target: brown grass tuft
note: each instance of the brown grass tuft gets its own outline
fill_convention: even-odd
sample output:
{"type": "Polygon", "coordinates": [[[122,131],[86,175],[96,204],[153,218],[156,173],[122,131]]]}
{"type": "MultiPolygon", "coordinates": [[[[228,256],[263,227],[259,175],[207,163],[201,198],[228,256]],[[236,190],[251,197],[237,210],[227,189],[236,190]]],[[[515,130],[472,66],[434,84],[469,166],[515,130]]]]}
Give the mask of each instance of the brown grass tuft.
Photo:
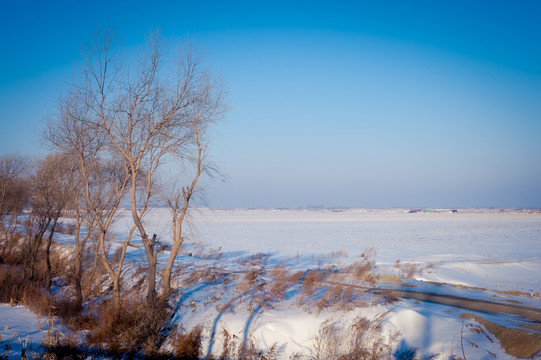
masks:
{"type": "Polygon", "coordinates": [[[384,315],[372,320],[359,316],[353,322],[349,327],[341,327],[338,323],[328,320],[323,323],[315,340],[314,353],[314,359],[318,360],[327,359],[335,359],[342,360],[357,359],[361,360],[368,359],[372,360],[387,359],[391,357],[392,344],[397,340],[398,333],[394,333],[390,337],[386,337],[383,333],[382,326],[384,315]]]}
{"type": "Polygon", "coordinates": [[[179,358],[188,360],[191,359],[198,359],[202,352],[201,344],[202,338],[202,332],[201,327],[198,326],[187,332],[184,331],[175,333],[172,338],[172,344],[174,355],[179,358]]]}

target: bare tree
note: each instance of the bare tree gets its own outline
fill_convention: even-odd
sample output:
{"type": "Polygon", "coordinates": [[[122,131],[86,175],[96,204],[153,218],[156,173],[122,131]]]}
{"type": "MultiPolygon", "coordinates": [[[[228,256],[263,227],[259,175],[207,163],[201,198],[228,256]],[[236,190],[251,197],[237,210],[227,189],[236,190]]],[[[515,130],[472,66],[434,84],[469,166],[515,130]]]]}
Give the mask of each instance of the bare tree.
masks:
{"type": "Polygon", "coordinates": [[[155,308],[157,299],[156,282],[157,256],[156,234],[150,235],[143,221],[144,215],[148,212],[151,200],[156,193],[158,170],[169,158],[186,159],[192,156],[197,168],[192,182],[184,189],[182,205],[176,217],[178,238],[165,273],[166,293],[170,291],[170,275],[174,260],[181,244],[181,224],[196,184],[203,171],[204,150],[203,143],[198,137],[210,122],[222,116],[225,109],[221,84],[217,81],[211,81],[210,75],[202,68],[200,58],[187,46],[171,63],[162,49],[158,33],[149,37],[141,59],[135,63],[123,62],[112,55],[113,43],[110,33],[98,35],[92,51],[88,54],[83,83],[78,88],[92,114],[93,123],[106,138],[108,149],[122,159],[129,175],[129,195],[132,219],[144,246],[148,268],[148,280],[147,303],[150,308],[155,308]],[[189,152],[190,147],[196,149],[195,157],[189,152]]]}
{"type": "Polygon", "coordinates": [[[96,242],[95,259],[100,259],[110,276],[113,283],[113,295],[115,307],[119,310],[120,304],[120,281],[125,253],[132,233],[123,244],[122,256],[115,265],[105,251],[105,241],[107,232],[114,219],[116,213],[124,196],[130,178],[126,168],[118,160],[107,158],[107,151],[103,140],[104,136],[93,117],[95,113],[88,106],[90,101],[82,97],[87,95],[75,86],[68,95],[60,99],[59,115],[49,119],[44,138],[48,144],[70,157],[77,165],[77,185],[72,203],[76,221],[74,255],[74,275],[77,306],[82,307],[82,291],[81,287],[83,250],[95,227],[98,231],[98,238],[96,242]],[[86,234],[81,237],[81,227],[86,224],[86,234]]]}
{"type": "MultiPolygon", "coordinates": [[[[188,44],[173,57],[163,46],[158,33],[151,35],[139,57],[124,58],[120,56],[111,31],[97,35],[85,54],[85,66],[80,79],[74,84],[69,93],[60,103],[60,114],[50,122],[47,139],[56,148],[68,154],[77,161],[82,185],[80,191],[86,211],[93,213],[93,223],[98,231],[99,255],[113,282],[113,297],[116,307],[120,306],[120,283],[125,253],[135,231],[143,244],[148,267],[146,300],[149,318],[146,325],[148,333],[157,335],[159,328],[158,302],[167,300],[171,290],[171,274],[175,260],[183,241],[182,224],[201,175],[208,171],[206,146],[208,142],[206,135],[208,126],[223,116],[225,109],[222,86],[202,65],[201,60],[188,44]],[[173,247],[163,273],[164,287],[158,298],[157,279],[158,236],[150,230],[144,220],[158,192],[160,171],[167,162],[181,162],[189,165],[190,170],[180,176],[187,181],[185,186],[167,196],[173,211],[175,225],[173,247]],[[107,232],[124,197],[128,199],[133,225],[126,239],[120,244],[121,254],[117,263],[107,254],[105,244],[107,232]]],[[[151,349],[157,337],[147,336],[148,345],[151,349]]]]}
{"type": "Polygon", "coordinates": [[[15,235],[17,227],[17,220],[19,216],[28,202],[29,194],[27,183],[29,172],[29,159],[15,154],[5,154],[0,157],[0,237],[3,241],[2,252],[0,260],[3,260],[7,255],[11,255],[15,235]]]}
{"type": "Polygon", "coordinates": [[[73,270],[73,278],[75,289],[75,306],[78,310],[82,309],[83,299],[82,287],[83,271],[83,262],[84,250],[87,242],[91,237],[95,224],[95,217],[88,207],[82,206],[82,203],[84,203],[85,199],[82,195],[82,191],[85,183],[78,178],[79,182],[75,189],[69,210],[70,210],[75,220],[74,239],[74,254],[73,259],[74,263],[73,270]],[[84,226],[86,231],[83,235],[81,231],[84,226]]]}
{"type": "Polygon", "coordinates": [[[9,207],[13,205],[10,202],[16,199],[14,188],[17,182],[22,179],[27,171],[28,163],[24,157],[14,154],[5,154],[0,156],[0,216],[2,216],[1,220],[5,214],[9,212],[9,207]]]}
{"type": "Polygon", "coordinates": [[[196,104],[189,109],[189,116],[186,124],[189,130],[190,141],[186,143],[182,152],[175,154],[186,160],[193,168],[191,172],[186,172],[186,177],[187,184],[178,189],[173,188],[165,198],[171,211],[173,224],[173,243],[166,266],[163,271],[163,288],[162,297],[167,298],[171,291],[171,275],[175,260],[184,241],[183,226],[191,200],[196,192],[199,179],[202,174],[209,173],[213,168],[207,158],[206,145],[207,137],[207,129],[218,117],[222,116],[225,109],[223,102],[223,94],[218,83],[212,82],[208,77],[200,78],[200,86],[196,104]]]}
{"type": "Polygon", "coordinates": [[[86,180],[89,184],[87,191],[84,196],[90,208],[93,213],[98,232],[98,242],[99,256],[103,264],[113,283],[113,303],[118,312],[121,305],[121,284],[120,284],[126,252],[136,227],[132,227],[120,246],[120,257],[116,262],[107,255],[105,243],[107,232],[114,220],[121,201],[125,194],[129,183],[130,177],[127,170],[122,163],[113,161],[108,163],[96,162],[87,174],[86,180]]]}
{"type": "Polygon", "coordinates": [[[25,261],[25,277],[31,280],[35,278],[35,265],[40,247],[45,234],[49,229],[49,235],[47,239],[45,254],[45,258],[47,266],[46,281],[47,290],[49,290],[51,285],[52,270],[50,260],[50,251],[53,237],[58,221],[63,211],[66,207],[73,193],[74,183],[74,170],[73,163],[60,153],[54,153],[49,155],[39,163],[36,173],[32,177],[32,182],[30,200],[32,208],[27,227],[28,246],[27,255],[25,261]]]}

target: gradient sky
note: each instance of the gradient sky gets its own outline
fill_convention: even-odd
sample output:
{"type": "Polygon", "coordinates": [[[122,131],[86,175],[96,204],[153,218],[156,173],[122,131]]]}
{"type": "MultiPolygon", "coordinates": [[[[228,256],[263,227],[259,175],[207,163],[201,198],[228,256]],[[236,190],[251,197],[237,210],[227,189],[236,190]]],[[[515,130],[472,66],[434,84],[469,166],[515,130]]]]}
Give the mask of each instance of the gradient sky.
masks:
{"type": "Polygon", "coordinates": [[[148,32],[159,27],[169,40],[197,39],[212,69],[222,74],[230,95],[231,112],[217,127],[210,154],[227,176],[227,181],[213,180],[206,194],[211,205],[222,207],[299,207],[312,205],[330,207],[486,207],[541,208],[541,1],[428,1],[373,1],[369,2],[275,1],[123,1],[23,1],[3,2],[0,17],[2,48],[0,56],[0,153],[45,154],[47,150],[39,145],[39,132],[45,117],[55,112],[56,100],[80,66],[81,47],[99,26],[113,25],[126,47],[139,46],[148,32]]]}

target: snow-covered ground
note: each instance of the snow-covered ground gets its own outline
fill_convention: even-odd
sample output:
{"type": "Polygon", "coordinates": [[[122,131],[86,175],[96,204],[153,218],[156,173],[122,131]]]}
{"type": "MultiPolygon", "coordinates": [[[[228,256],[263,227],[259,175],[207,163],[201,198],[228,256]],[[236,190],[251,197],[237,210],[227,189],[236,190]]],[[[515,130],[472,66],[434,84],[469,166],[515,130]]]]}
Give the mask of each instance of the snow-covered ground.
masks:
{"type": "MultiPolygon", "coordinates": [[[[275,261],[290,260],[301,269],[316,265],[322,256],[328,257],[327,261],[353,261],[368,248],[375,248],[377,265],[381,267],[393,266],[397,260],[435,266],[421,276],[423,280],[503,290],[514,290],[524,292],[541,291],[541,245],[541,212],[537,213],[461,210],[457,214],[446,211],[412,214],[403,209],[377,210],[221,210],[199,209],[192,211],[190,232],[186,241],[186,251],[191,251],[199,245],[209,248],[221,248],[228,259],[238,258],[258,252],[269,253],[275,261]]],[[[156,210],[146,218],[151,233],[156,233],[162,240],[169,240],[170,219],[166,210],[156,210]]],[[[120,219],[117,223],[117,236],[121,238],[128,220],[120,219]]]]}
{"type": "MultiPolygon", "coordinates": [[[[435,211],[424,213],[410,213],[403,209],[371,210],[255,210],[241,209],[217,210],[201,209],[193,211],[185,248],[186,252],[196,252],[199,247],[219,249],[223,252],[219,265],[235,269],[240,259],[258,252],[270,254],[269,263],[284,261],[291,270],[304,270],[330,264],[346,265],[357,260],[366,249],[374,248],[377,272],[384,274],[396,274],[395,263],[415,263],[426,270],[401,284],[417,289],[475,299],[518,302],[531,307],[541,308],[541,298],[527,295],[541,292],[541,213],[535,212],[475,210],[435,211]],[[448,285],[438,286],[426,282],[444,283],[448,285]]],[[[322,322],[328,318],[352,318],[353,314],[340,312],[313,314],[285,302],[271,311],[262,311],[254,321],[251,313],[220,314],[208,308],[203,311],[188,311],[177,319],[187,326],[212,322],[215,333],[221,328],[236,329],[238,337],[249,328],[260,346],[269,346],[274,342],[289,343],[284,353],[289,355],[299,351],[306,353],[322,322]]],[[[386,323],[387,328],[399,330],[402,334],[400,346],[419,349],[419,355],[440,354],[440,359],[453,354],[461,356],[461,334],[468,323],[458,316],[462,313],[473,313],[450,306],[410,300],[403,300],[392,307],[386,323]]],[[[469,358],[490,357],[488,350],[502,358],[512,358],[503,351],[496,340],[494,344],[481,334],[471,339],[479,348],[468,345],[465,349],[469,358]]],[[[169,232],[169,219],[166,210],[156,210],[147,217],[147,225],[166,242],[169,232]]],[[[495,316],[487,313],[481,315],[506,326],[517,326],[509,316],[495,316]]],[[[117,224],[118,237],[124,232],[121,219],[117,224]]],[[[193,299],[202,301],[205,296],[193,294],[193,299]]],[[[218,338],[213,352],[220,351],[218,338]]],[[[179,261],[190,261],[191,257],[180,257],[179,261]]],[[[364,312],[376,311],[363,308],[364,312]]],[[[474,336],[469,330],[467,336],[474,336]]]]}
{"type": "MultiPolygon", "coordinates": [[[[177,264],[206,264],[233,271],[239,271],[239,261],[259,252],[268,254],[268,265],[283,263],[289,271],[305,270],[333,264],[345,266],[359,260],[359,256],[371,248],[375,250],[376,272],[385,275],[403,275],[395,264],[415,264],[424,271],[409,279],[379,283],[380,288],[408,289],[481,300],[515,304],[541,309],[541,212],[461,210],[456,213],[441,210],[424,213],[410,213],[403,209],[375,210],[298,210],[194,209],[191,214],[182,255],[177,258],[177,264]],[[203,258],[197,256],[210,252],[220,255],[203,258]]],[[[328,309],[318,312],[302,307],[293,299],[287,298],[270,309],[239,307],[235,312],[218,310],[219,299],[227,296],[234,284],[221,283],[204,285],[199,283],[182,291],[175,321],[186,329],[199,325],[203,325],[204,353],[220,354],[223,328],[240,340],[250,337],[258,348],[266,349],[278,342],[282,359],[296,353],[309,354],[322,323],[330,318],[345,325],[359,313],[371,319],[389,310],[384,323],[385,334],[400,331],[400,338],[394,346],[403,349],[418,349],[418,358],[438,354],[436,359],[446,359],[453,354],[462,358],[462,346],[468,359],[493,358],[492,353],[499,359],[516,358],[505,352],[498,338],[489,337],[470,329],[480,325],[473,320],[464,318],[464,314],[471,314],[510,328],[525,328],[524,322],[533,333],[541,331],[539,321],[522,319],[516,315],[467,310],[454,306],[410,299],[404,299],[392,305],[381,305],[349,311],[328,309]]],[[[167,209],[155,209],[144,219],[148,232],[157,234],[160,241],[170,242],[170,219],[167,209]]],[[[113,228],[117,240],[122,240],[130,223],[128,211],[121,213],[113,228]]],[[[143,262],[139,249],[134,247],[130,249],[129,259],[143,262]]],[[[69,243],[69,235],[60,235],[58,241],[69,243]]],[[[167,252],[159,255],[162,266],[168,256],[167,252]]],[[[0,327],[4,315],[0,314],[0,327]]]]}
{"type": "Polygon", "coordinates": [[[22,306],[12,306],[0,303],[0,355],[10,359],[20,359],[23,346],[26,350],[28,356],[33,351],[40,351],[43,337],[47,334],[47,320],[32,313],[26,308],[22,306]]]}

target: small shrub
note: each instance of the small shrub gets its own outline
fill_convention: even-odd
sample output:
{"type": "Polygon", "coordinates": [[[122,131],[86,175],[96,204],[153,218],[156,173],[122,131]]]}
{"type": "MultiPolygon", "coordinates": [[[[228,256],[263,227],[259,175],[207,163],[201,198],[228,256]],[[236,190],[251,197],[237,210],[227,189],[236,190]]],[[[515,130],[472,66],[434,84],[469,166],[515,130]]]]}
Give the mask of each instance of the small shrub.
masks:
{"type": "Polygon", "coordinates": [[[45,285],[42,280],[29,281],[21,282],[23,271],[21,266],[0,266],[0,301],[6,303],[20,303],[28,307],[33,311],[42,314],[47,314],[52,303],[52,302],[48,294],[45,290],[45,285]]]}
{"type": "Polygon", "coordinates": [[[308,270],[300,280],[301,282],[301,297],[311,297],[319,289],[324,287],[323,281],[326,281],[329,276],[332,272],[330,269],[322,269],[321,268],[314,270],[308,270]]]}
{"type": "Polygon", "coordinates": [[[407,279],[411,279],[418,275],[422,275],[422,274],[424,270],[433,266],[433,264],[428,265],[424,266],[418,263],[411,262],[405,263],[401,263],[399,259],[395,263],[394,267],[399,270],[400,273],[402,277],[407,279]]]}
{"type": "Polygon", "coordinates": [[[268,308],[272,307],[274,303],[284,299],[289,289],[294,285],[296,285],[296,280],[285,267],[284,264],[280,263],[273,267],[268,273],[269,280],[266,284],[259,303],[268,308]]]}
{"type": "Polygon", "coordinates": [[[372,320],[359,316],[353,322],[350,326],[345,328],[330,320],[323,323],[316,338],[313,355],[316,360],[328,359],[349,360],[361,360],[368,359],[372,360],[387,359],[391,356],[392,345],[396,340],[398,333],[393,333],[389,338],[383,334],[382,325],[384,317],[382,316],[372,320]]]}
{"type": "Polygon", "coordinates": [[[187,332],[178,332],[173,335],[172,341],[172,345],[174,354],[177,358],[184,359],[198,359],[202,351],[201,346],[202,336],[202,332],[201,327],[194,327],[191,331],[187,332]]]}
{"type": "Polygon", "coordinates": [[[130,352],[141,349],[141,344],[135,333],[135,329],[140,325],[144,315],[144,306],[136,301],[131,300],[124,302],[120,309],[115,309],[112,303],[105,301],[99,304],[95,310],[94,316],[97,326],[87,335],[87,341],[91,344],[97,345],[109,351],[116,352],[130,352]]]}
{"type": "Polygon", "coordinates": [[[231,360],[235,359],[240,360],[271,360],[277,358],[278,347],[277,344],[273,344],[268,350],[260,350],[255,347],[252,336],[248,336],[245,342],[239,345],[237,342],[238,337],[229,333],[226,329],[223,329],[222,334],[222,341],[223,345],[222,352],[219,358],[221,360],[231,360]]]}
{"type": "Polygon", "coordinates": [[[245,296],[253,299],[257,297],[257,295],[261,293],[265,284],[264,276],[266,273],[266,266],[268,259],[268,255],[261,253],[259,253],[244,259],[240,262],[241,273],[242,272],[241,278],[234,291],[239,295],[241,303],[245,296]]]}
{"type": "Polygon", "coordinates": [[[231,359],[234,354],[236,354],[236,343],[232,338],[234,337],[224,328],[222,332],[223,345],[222,346],[222,352],[219,359],[222,360],[226,360],[231,359]]]}

